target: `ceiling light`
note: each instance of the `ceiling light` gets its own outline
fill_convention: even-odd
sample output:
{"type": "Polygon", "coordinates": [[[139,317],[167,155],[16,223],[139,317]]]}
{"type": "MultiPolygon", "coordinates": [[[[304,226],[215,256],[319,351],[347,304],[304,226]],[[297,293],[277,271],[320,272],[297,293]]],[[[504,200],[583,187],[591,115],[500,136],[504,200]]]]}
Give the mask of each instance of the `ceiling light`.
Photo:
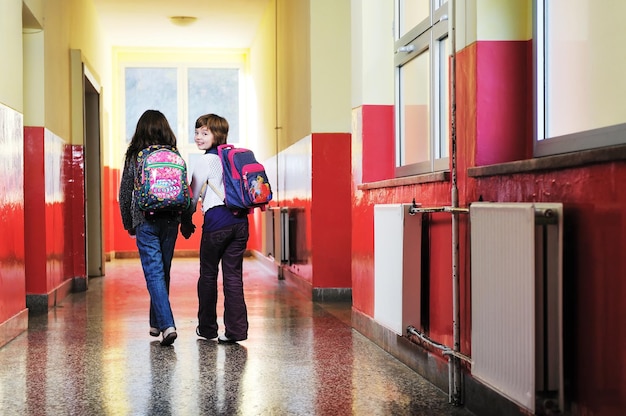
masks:
{"type": "Polygon", "coordinates": [[[178,26],[187,26],[193,23],[197,20],[197,17],[189,16],[172,16],[169,18],[172,23],[178,26]]]}

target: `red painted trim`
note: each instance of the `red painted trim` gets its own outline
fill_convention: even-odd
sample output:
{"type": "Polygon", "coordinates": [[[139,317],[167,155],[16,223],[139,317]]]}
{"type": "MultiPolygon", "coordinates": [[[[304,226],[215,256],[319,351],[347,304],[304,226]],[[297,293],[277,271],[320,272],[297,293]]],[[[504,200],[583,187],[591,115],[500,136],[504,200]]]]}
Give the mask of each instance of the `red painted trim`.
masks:
{"type": "Polygon", "coordinates": [[[27,219],[24,229],[25,243],[28,247],[25,253],[26,293],[33,293],[38,294],[47,293],[46,268],[47,257],[46,248],[46,238],[45,181],[45,172],[44,161],[45,157],[44,138],[44,127],[24,127],[24,160],[28,160],[28,168],[24,170],[24,214],[27,219]]]}
{"type": "Polygon", "coordinates": [[[394,126],[394,106],[374,105],[362,105],[362,166],[363,172],[362,177],[363,183],[372,182],[393,178],[395,174],[395,149],[394,126]]]}
{"type": "Polygon", "coordinates": [[[483,41],[477,43],[476,74],[476,107],[477,129],[476,165],[480,166],[523,159],[532,156],[527,153],[529,144],[532,140],[532,109],[528,104],[532,99],[533,92],[529,58],[532,41],[483,41]]]}
{"type": "Polygon", "coordinates": [[[350,191],[351,187],[350,160],[351,135],[347,133],[313,133],[312,138],[312,190],[313,196],[311,200],[312,239],[313,265],[313,288],[351,288],[350,264],[351,242],[351,202],[350,191]]]}

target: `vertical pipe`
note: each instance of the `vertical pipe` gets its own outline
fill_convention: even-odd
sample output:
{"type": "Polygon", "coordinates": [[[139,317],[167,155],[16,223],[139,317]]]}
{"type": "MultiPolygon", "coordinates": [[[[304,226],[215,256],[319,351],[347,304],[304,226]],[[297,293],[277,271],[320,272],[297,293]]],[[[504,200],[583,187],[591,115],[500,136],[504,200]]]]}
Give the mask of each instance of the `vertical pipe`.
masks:
{"type": "Polygon", "coordinates": [[[274,185],[276,195],[276,199],[279,205],[281,201],[280,197],[279,164],[279,132],[281,128],[279,122],[279,73],[278,75],[279,67],[279,50],[278,46],[279,42],[278,37],[279,37],[278,6],[278,0],[275,0],[274,6],[275,32],[275,98],[275,156],[276,182],[274,185]]]}
{"type": "MultiPolygon", "coordinates": [[[[451,204],[452,208],[459,208],[457,181],[457,167],[456,106],[456,8],[455,0],[449,0],[450,41],[451,45],[450,68],[450,89],[451,135],[451,204]]],[[[453,210],[452,215],[452,262],[453,338],[453,350],[460,353],[460,312],[458,262],[459,264],[459,215],[457,211],[453,210]]],[[[457,405],[461,405],[461,381],[460,360],[455,356],[450,358],[453,364],[453,381],[452,404],[457,405]]]]}

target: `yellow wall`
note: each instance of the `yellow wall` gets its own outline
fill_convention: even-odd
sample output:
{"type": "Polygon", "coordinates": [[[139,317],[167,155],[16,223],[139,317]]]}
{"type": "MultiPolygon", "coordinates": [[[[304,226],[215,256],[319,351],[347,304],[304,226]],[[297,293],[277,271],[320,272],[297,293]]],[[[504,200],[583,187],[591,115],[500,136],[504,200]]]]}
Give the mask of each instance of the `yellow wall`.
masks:
{"type": "Polygon", "coordinates": [[[65,0],[45,0],[44,5],[45,24],[44,29],[44,76],[45,127],[69,142],[75,144],[82,144],[82,137],[71,137],[71,126],[70,49],[79,49],[85,62],[93,74],[98,78],[101,71],[106,72],[110,61],[107,57],[111,55],[104,46],[99,24],[92,1],[88,0],[73,0],[69,3],[65,0]]]}
{"type": "Polygon", "coordinates": [[[532,38],[532,0],[481,0],[475,2],[476,8],[476,14],[477,40],[527,40],[532,38]]]}
{"type": "Polygon", "coordinates": [[[71,11],[64,0],[49,0],[44,3],[44,79],[45,127],[63,139],[69,142],[71,140],[70,127],[70,63],[69,40],[71,19],[69,15],[71,11]]]}
{"type": "MultiPolygon", "coordinates": [[[[101,121],[101,131],[106,139],[111,129],[107,122],[112,104],[111,87],[111,49],[105,42],[94,4],[92,0],[71,0],[71,24],[69,49],[81,50],[83,63],[90,75],[94,77],[97,83],[96,88],[101,86],[101,121]]],[[[102,140],[105,157],[107,154],[109,139],[102,140]]],[[[72,144],[79,144],[81,138],[71,137],[72,144]]]]}
{"type": "Polygon", "coordinates": [[[278,128],[278,151],[285,149],[311,133],[311,92],[310,15],[310,0],[277,0],[277,14],[278,18],[277,37],[277,75],[278,83],[277,88],[278,128]]]}
{"type": "Polygon", "coordinates": [[[393,24],[394,15],[393,10],[394,0],[380,0],[373,2],[364,2],[360,0],[353,0],[351,24],[352,52],[351,77],[352,87],[352,107],[356,108],[364,104],[377,105],[394,105],[394,63],[393,58],[394,38],[391,28],[393,24]]]}
{"type": "Polygon", "coordinates": [[[23,68],[22,41],[22,4],[21,0],[1,0],[0,6],[0,102],[9,107],[23,114],[23,96],[22,91],[23,79],[22,72],[23,68]]]}
{"type": "Polygon", "coordinates": [[[35,0],[33,1],[25,2],[22,15],[23,20],[22,24],[23,28],[23,88],[24,110],[24,126],[43,126],[45,117],[44,98],[44,43],[43,18],[43,5],[41,0],[35,0]]]}
{"type": "Polygon", "coordinates": [[[276,22],[275,15],[277,0],[271,0],[260,23],[258,31],[250,50],[250,75],[248,89],[250,98],[248,111],[249,135],[249,145],[259,160],[266,160],[276,153],[276,139],[278,133],[276,129],[276,31],[276,22]]]}
{"type": "Polygon", "coordinates": [[[311,2],[311,24],[310,28],[311,52],[311,128],[313,133],[328,132],[351,132],[351,32],[350,25],[351,21],[350,0],[316,0],[311,2]]]}

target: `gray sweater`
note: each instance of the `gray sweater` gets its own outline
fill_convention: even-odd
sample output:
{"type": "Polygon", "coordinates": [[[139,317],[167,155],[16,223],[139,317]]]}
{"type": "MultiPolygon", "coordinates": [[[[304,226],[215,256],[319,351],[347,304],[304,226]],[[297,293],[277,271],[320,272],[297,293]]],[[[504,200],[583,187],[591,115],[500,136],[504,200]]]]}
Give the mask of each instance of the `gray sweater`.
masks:
{"type": "Polygon", "coordinates": [[[139,210],[138,205],[135,201],[134,190],[135,175],[137,174],[136,163],[133,163],[127,159],[125,163],[120,184],[119,195],[119,204],[123,225],[125,230],[132,231],[133,235],[136,227],[145,221],[143,213],[139,210]]]}
{"type": "MultiPolygon", "coordinates": [[[[132,236],[137,226],[146,220],[144,215],[136,201],[135,182],[135,178],[138,173],[137,165],[132,158],[129,162],[127,158],[122,174],[119,192],[119,203],[122,220],[125,230],[130,231],[132,236]]],[[[175,215],[174,219],[180,223],[181,215],[175,215]]],[[[191,222],[191,218],[189,213],[189,222],[191,222]]]]}

